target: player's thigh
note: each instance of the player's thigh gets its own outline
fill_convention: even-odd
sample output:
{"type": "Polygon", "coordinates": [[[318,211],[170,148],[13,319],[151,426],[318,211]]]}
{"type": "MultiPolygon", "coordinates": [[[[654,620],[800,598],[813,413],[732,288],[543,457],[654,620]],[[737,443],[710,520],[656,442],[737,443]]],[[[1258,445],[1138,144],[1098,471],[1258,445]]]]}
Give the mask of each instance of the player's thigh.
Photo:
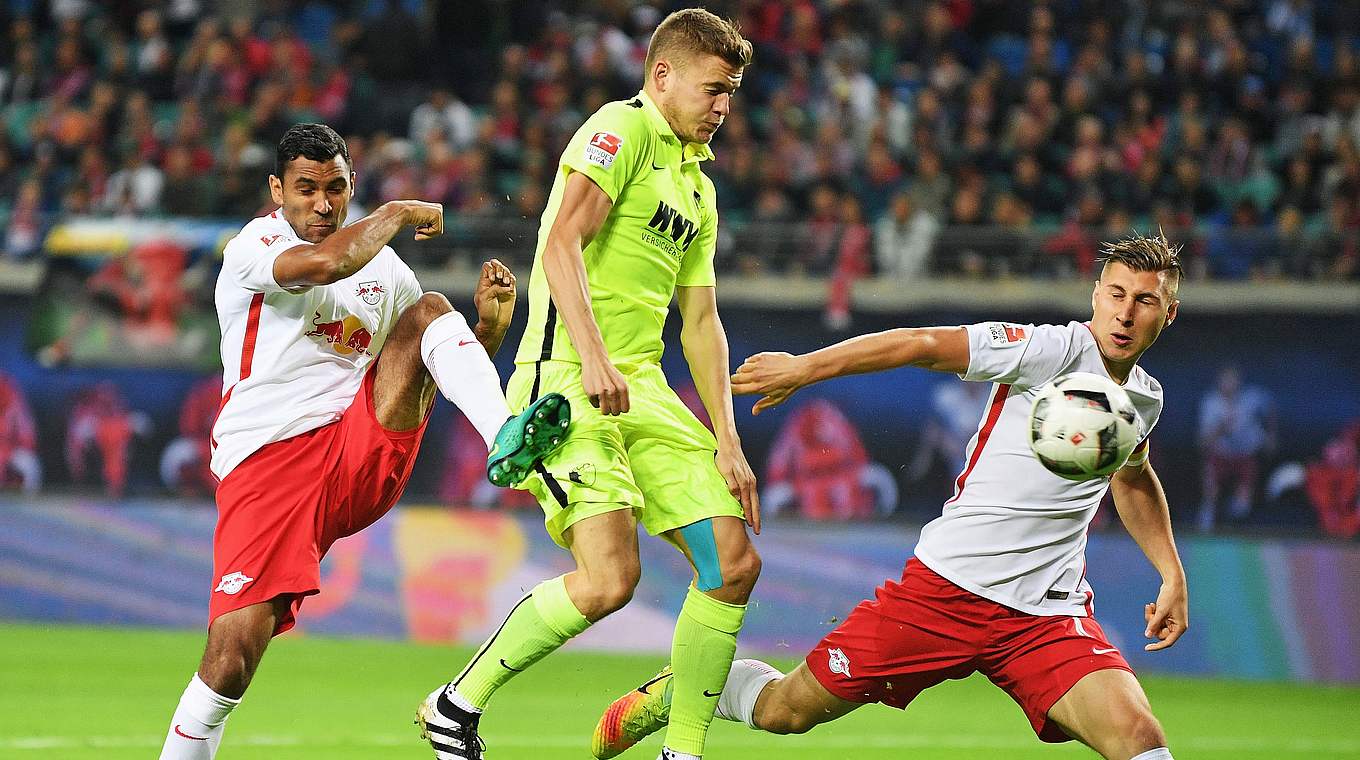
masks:
{"type": "Polygon", "coordinates": [[[803,733],[820,724],[835,720],[853,711],[864,704],[842,699],[829,692],[812,673],[804,661],[784,678],[773,682],[763,690],[755,705],[754,719],[757,726],[767,731],[778,733],[803,733]]]}
{"type": "Polygon", "coordinates": [[[399,316],[380,351],[376,380],[372,387],[373,404],[379,422],[388,430],[403,431],[418,427],[430,409],[437,389],[425,365],[421,350],[425,329],[437,318],[454,311],[446,297],[436,293],[425,293],[399,316]]]}
{"type": "Polygon", "coordinates": [[[650,535],[660,535],[711,518],[731,517],[744,520],[743,508],[730,491],[716,464],[716,439],[667,385],[659,367],[649,367],[630,376],[630,401],[633,410],[620,421],[634,478],[643,495],[644,503],[641,522],[650,535]]]}
{"type": "Polygon", "coordinates": [[[1150,749],[1166,746],[1166,741],[1160,725],[1153,714],[1147,697],[1136,677],[1127,670],[1113,668],[1092,672],[1083,677],[1049,709],[1048,717],[1065,732],[1111,760],[1126,760],[1150,749]]]}

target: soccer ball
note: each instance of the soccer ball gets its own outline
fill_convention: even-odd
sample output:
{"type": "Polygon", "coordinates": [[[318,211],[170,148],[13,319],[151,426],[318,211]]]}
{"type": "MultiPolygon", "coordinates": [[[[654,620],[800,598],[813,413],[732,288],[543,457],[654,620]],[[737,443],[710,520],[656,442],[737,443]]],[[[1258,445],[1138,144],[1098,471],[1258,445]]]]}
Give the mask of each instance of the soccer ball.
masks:
{"type": "Polygon", "coordinates": [[[1058,377],[1040,390],[1031,407],[1030,420],[1030,446],[1035,456],[1051,472],[1069,480],[1080,481],[1108,476],[1126,463],[1141,434],[1140,423],[1132,402],[1126,391],[1110,379],[1092,373],[1075,372],[1058,377]]]}

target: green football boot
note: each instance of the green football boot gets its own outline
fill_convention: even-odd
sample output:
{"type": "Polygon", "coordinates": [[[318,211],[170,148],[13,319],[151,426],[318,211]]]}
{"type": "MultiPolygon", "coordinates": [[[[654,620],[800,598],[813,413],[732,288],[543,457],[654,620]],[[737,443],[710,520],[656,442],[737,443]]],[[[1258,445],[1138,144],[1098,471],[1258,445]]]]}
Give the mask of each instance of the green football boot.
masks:
{"type": "Polygon", "coordinates": [[[547,393],[532,403],[521,413],[508,419],[499,430],[487,459],[487,476],[490,482],[501,487],[511,487],[520,483],[533,471],[534,466],[558,448],[566,438],[571,418],[570,404],[560,393],[547,393]]]}

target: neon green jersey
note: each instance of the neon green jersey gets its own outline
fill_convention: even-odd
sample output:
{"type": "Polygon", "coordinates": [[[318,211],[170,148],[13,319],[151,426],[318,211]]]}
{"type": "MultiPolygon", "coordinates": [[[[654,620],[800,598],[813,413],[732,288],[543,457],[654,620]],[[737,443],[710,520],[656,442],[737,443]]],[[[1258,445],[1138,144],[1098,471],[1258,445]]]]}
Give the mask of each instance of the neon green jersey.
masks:
{"type": "Polygon", "coordinates": [[[682,145],[654,103],[642,92],[633,99],[606,104],[576,132],[562,155],[549,200],[540,225],[535,259],[529,286],[530,317],[515,360],[520,364],[549,360],[581,361],[550,298],[541,258],[548,234],[557,216],[568,175],[578,171],[593,180],[614,202],[602,227],[583,251],[593,313],[612,363],[624,367],[659,362],[663,353],[662,330],[676,286],[713,286],[717,219],[714,185],[699,169],[700,162],[713,158],[706,144],[682,145]]]}

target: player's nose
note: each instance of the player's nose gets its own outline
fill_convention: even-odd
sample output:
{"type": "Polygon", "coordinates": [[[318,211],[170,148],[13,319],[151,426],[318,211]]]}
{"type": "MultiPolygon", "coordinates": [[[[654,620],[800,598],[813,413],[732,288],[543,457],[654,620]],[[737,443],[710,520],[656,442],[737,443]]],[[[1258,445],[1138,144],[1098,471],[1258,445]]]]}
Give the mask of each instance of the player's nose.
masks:
{"type": "Polygon", "coordinates": [[[332,209],[332,205],[329,200],[323,194],[314,205],[314,209],[319,215],[324,216],[328,215],[332,209]]]}
{"type": "Polygon", "coordinates": [[[725,118],[730,111],[731,96],[730,93],[721,93],[715,100],[713,110],[718,115],[725,118]]]}

